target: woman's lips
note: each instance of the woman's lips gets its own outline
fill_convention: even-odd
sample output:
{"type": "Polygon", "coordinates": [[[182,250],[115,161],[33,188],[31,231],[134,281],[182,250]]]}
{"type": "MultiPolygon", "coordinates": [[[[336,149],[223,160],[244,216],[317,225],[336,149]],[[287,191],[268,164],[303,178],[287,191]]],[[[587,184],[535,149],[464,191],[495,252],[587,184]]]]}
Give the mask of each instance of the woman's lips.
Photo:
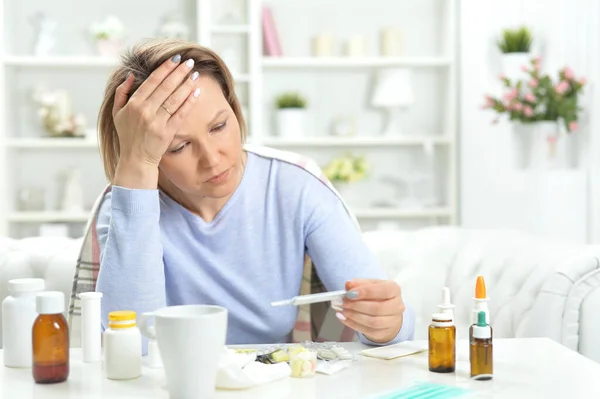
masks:
{"type": "Polygon", "coordinates": [[[229,173],[229,169],[227,169],[227,170],[219,174],[214,176],[208,180],[207,179],[207,183],[215,184],[219,184],[223,182],[227,179],[229,173]]]}

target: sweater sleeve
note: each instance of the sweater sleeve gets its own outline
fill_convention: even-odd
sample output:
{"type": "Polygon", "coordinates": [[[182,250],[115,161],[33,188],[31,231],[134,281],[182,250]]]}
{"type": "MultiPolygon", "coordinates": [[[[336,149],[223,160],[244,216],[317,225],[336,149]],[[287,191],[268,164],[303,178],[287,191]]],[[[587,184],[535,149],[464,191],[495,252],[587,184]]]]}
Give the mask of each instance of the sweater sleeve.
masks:
{"type": "MultiPolygon", "coordinates": [[[[113,186],[111,192],[106,195],[99,210],[96,224],[100,250],[100,269],[97,282],[96,290],[103,293],[102,304],[102,329],[108,328],[108,312],[119,310],[134,310],[138,318],[143,313],[155,310],[166,305],[165,277],[159,224],[160,207],[158,190],[136,190],[113,186]]],[[[142,350],[146,354],[146,339],[142,350]]]]}
{"type": "MultiPolygon", "coordinates": [[[[328,290],[332,291],[345,289],[345,282],[354,278],[371,279],[388,279],[387,275],[365,243],[360,232],[355,226],[338,197],[325,185],[315,179],[315,182],[310,184],[303,202],[305,219],[305,232],[307,252],[314,262],[320,278],[328,290]]],[[[361,341],[366,344],[373,345],[387,345],[413,339],[415,325],[414,312],[406,303],[402,326],[396,337],[390,342],[379,344],[370,341],[362,334],[358,334],[361,341]]]]}

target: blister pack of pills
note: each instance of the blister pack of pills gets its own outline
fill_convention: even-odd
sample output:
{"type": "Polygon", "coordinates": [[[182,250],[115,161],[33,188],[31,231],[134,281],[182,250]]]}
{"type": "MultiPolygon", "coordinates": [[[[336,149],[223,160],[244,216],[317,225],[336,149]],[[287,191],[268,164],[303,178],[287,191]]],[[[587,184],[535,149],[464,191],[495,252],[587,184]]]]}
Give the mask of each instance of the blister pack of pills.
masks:
{"type": "Polygon", "coordinates": [[[343,360],[348,361],[353,361],[357,358],[351,354],[348,350],[336,342],[322,342],[324,343],[308,341],[303,341],[302,344],[304,347],[315,350],[319,359],[329,361],[343,360]]]}

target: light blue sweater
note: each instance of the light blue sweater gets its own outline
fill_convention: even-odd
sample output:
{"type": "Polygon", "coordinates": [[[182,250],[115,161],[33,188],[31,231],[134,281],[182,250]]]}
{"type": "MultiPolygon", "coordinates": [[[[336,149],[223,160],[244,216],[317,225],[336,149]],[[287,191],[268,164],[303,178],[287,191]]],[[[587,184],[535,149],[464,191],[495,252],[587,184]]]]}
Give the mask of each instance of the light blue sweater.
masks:
{"type": "MultiPolygon", "coordinates": [[[[354,278],[384,279],[388,277],[378,265],[336,195],[319,180],[304,169],[286,162],[262,157],[249,151],[245,173],[238,188],[213,221],[207,222],[193,214],[158,190],[137,190],[114,186],[101,205],[97,221],[97,229],[101,251],[101,266],[96,289],[103,293],[102,306],[103,328],[107,326],[108,313],[115,310],[133,310],[140,314],[169,305],[192,304],[214,304],[226,307],[229,312],[227,344],[288,343],[298,312],[297,307],[271,307],[269,303],[299,295],[305,250],[310,255],[324,284],[330,291],[344,289],[345,282],[354,278]]],[[[407,305],[402,329],[392,343],[412,339],[414,332],[414,313],[407,305]]],[[[359,338],[367,344],[373,344],[360,333],[359,338]]]]}

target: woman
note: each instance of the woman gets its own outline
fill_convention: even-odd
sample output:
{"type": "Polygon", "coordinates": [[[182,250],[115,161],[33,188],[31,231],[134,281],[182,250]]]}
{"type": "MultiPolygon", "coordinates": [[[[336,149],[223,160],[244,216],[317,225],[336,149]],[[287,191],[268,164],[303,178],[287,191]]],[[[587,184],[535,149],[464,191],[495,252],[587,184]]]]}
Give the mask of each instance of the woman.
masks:
{"type": "Polygon", "coordinates": [[[96,289],[103,293],[103,325],[107,326],[107,316],[110,311],[128,308],[140,313],[171,305],[200,303],[221,305],[229,309],[227,344],[287,342],[299,309],[292,307],[271,307],[269,303],[299,295],[305,252],[314,260],[319,277],[328,290],[348,289],[347,298],[336,307],[338,320],[358,333],[362,341],[376,346],[413,338],[414,315],[403,303],[400,286],[389,280],[373,258],[337,195],[320,180],[300,167],[244,150],[245,125],[230,73],[220,58],[211,51],[192,43],[162,40],[146,42],[133,48],[110,78],[99,116],[99,131],[105,171],[112,187],[101,204],[96,224],[101,253],[101,266],[96,289]]]}

